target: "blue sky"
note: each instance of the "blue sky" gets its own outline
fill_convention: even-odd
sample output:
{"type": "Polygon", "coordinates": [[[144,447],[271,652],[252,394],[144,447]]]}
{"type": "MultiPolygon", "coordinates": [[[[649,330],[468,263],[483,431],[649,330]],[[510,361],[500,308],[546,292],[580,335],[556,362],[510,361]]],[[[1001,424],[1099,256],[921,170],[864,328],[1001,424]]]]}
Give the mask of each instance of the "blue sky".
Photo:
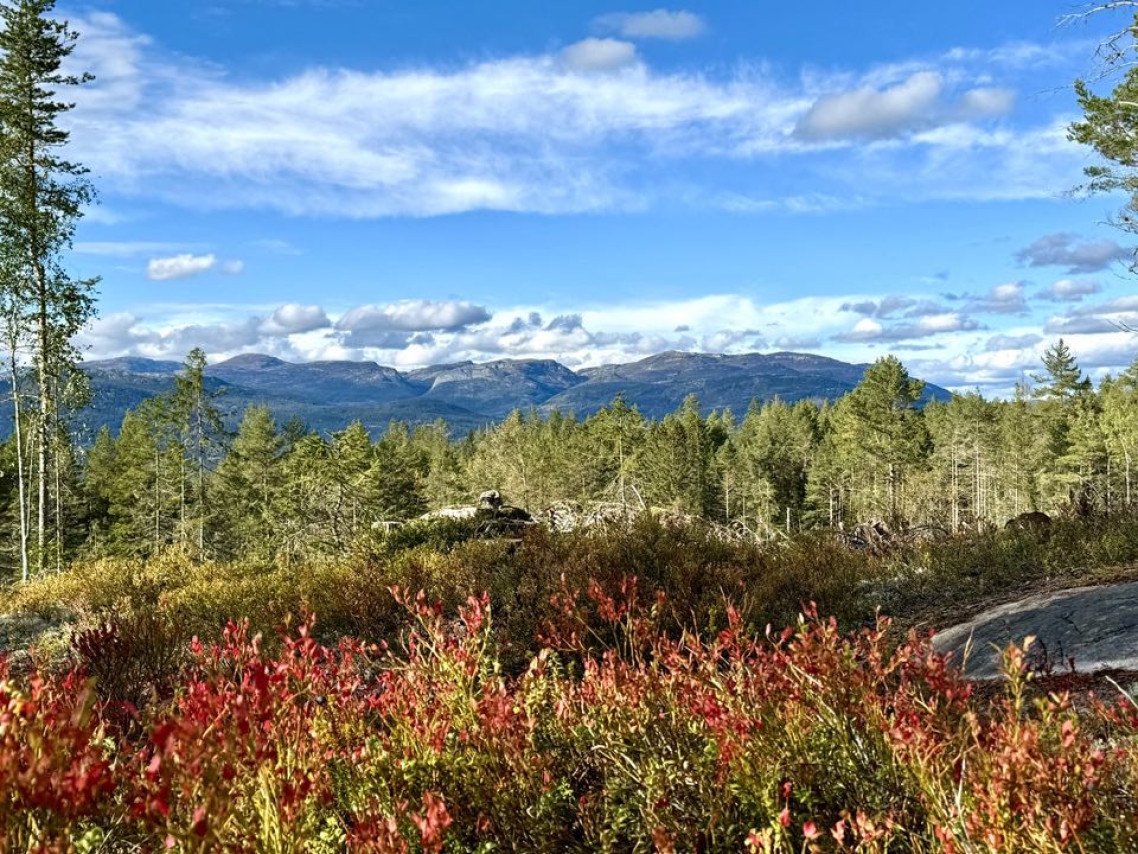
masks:
{"type": "Polygon", "coordinates": [[[108,0],[59,8],[82,35],[73,63],[99,79],[75,97],[72,154],[90,167],[103,202],[81,224],[71,262],[78,273],[102,275],[100,317],[79,337],[90,359],[128,354],[177,359],[199,344],[215,359],[261,351],[292,360],[352,358],[405,367],[464,359],[556,358],[573,367],[632,360],[667,349],[733,352],[803,349],[857,362],[895,351],[915,373],[943,385],[1005,393],[1060,334],[1096,375],[1128,365],[1138,348],[1113,322],[1138,322],[1138,306],[1122,234],[1104,224],[1118,199],[1070,197],[1090,154],[1066,140],[1066,126],[1078,115],[1070,82],[1095,71],[1094,45],[1118,20],[1058,26],[1072,5],[1037,0],[776,4],[739,0],[664,7],[651,3],[447,3],[430,0],[108,0]]]}

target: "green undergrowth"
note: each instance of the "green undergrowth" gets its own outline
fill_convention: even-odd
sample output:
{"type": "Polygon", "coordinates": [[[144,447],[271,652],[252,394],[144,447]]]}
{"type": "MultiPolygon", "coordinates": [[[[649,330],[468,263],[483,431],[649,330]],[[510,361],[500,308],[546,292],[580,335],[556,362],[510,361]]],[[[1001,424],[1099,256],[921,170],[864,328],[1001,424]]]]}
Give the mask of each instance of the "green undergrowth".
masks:
{"type": "Polygon", "coordinates": [[[999,531],[902,546],[880,552],[852,550],[827,534],[805,535],[771,546],[720,541],[705,527],[667,525],[650,519],[597,531],[558,534],[536,527],[520,540],[473,539],[468,530],[447,522],[360,543],[341,559],[290,565],[197,562],[174,550],[150,561],[110,559],[78,563],[63,572],[0,592],[0,609],[87,626],[137,613],[161,619],[183,636],[215,637],[229,618],[242,617],[267,636],[286,619],[309,611],[319,615],[319,634],[330,641],[344,634],[372,642],[390,638],[402,619],[391,589],[421,590],[451,613],[470,596],[487,592],[495,609],[498,638],[506,663],[521,667],[554,612],[553,598],[584,590],[591,582],[613,593],[625,579],[636,578],[640,590],[668,594],[667,627],[715,631],[724,626],[726,601],[732,601],[748,631],[790,625],[810,603],[848,629],[871,624],[880,611],[904,625],[940,628],[987,605],[1035,590],[1119,580],[1138,573],[1138,517],[1057,521],[1047,533],[999,531]]]}

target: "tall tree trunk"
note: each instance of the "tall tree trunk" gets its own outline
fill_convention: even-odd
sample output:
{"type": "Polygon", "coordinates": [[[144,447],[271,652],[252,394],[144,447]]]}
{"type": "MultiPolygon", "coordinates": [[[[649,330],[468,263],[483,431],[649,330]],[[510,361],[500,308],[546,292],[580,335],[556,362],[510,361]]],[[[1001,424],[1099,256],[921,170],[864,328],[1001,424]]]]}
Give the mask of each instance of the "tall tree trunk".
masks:
{"type": "Polygon", "coordinates": [[[37,443],[37,571],[41,576],[46,570],[46,524],[47,508],[48,442],[51,405],[48,364],[49,348],[49,334],[47,322],[47,305],[43,271],[39,265],[35,264],[38,299],[38,347],[39,417],[36,427],[37,443]]]}
{"type": "Polygon", "coordinates": [[[204,404],[199,394],[197,413],[197,462],[199,515],[198,534],[198,560],[204,560],[204,533],[206,506],[205,485],[205,457],[204,434],[204,404]]]}
{"type": "Polygon", "coordinates": [[[155,506],[154,513],[154,542],[152,552],[153,556],[157,556],[160,550],[160,538],[161,530],[160,526],[161,502],[161,452],[156,441],[155,449],[155,473],[154,502],[155,506]]]}
{"type": "Polygon", "coordinates": [[[56,553],[55,560],[57,573],[62,572],[63,536],[62,487],[60,465],[60,453],[57,447],[52,456],[54,475],[54,505],[55,549],[56,553]]]}
{"type": "Polygon", "coordinates": [[[22,415],[20,401],[14,327],[10,349],[11,390],[12,394],[16,451],[19,513],[20,556],[21,564],[21,580],[26,583],[29,579],[29,555],[28,551],[29,523],[26,491],[26,476],[24,464],[24,453],[22,415]]]}

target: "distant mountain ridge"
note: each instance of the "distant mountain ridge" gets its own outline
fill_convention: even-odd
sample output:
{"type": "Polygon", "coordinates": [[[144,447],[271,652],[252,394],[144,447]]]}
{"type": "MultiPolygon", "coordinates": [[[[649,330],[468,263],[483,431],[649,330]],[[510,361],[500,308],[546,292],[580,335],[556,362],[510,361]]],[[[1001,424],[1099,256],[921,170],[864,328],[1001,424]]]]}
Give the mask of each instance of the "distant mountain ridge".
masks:
{"type": "MultiPolygon", "coordinates": [[[[535,409],[543,414],[558,411],[584,417],[607,405],[620,392],[647,417],[659,418],[675,410],[689,394],[697,394],[704,410],[731,408],[740,417],[754,400],[836,399],[856,387],[867,367],[812,354],[782,352],[766,354],[721,355],[670,351],[630,363],[606,365],[574,371],[554,360],[520,359],[444,364],[403,372],[371,362],[335,361],[292,363],[262,354],[246,354],[206,367],[209,388],[222,392],[219,403],[234,421],[249,403],[268,405],[280,422],[295,416],[317,431],[337,430],[358,419],[373,433],[380,433],[392,418],[416,424],[444,419],[458,435],[501,419],[515,409],[535,409]]],[[[83,367],[92,379],[94,399],[83,420],[94,430],[105,424],[116,430],[125,411],[148,398],[169,391],[181,363],[126,357],[85,363],[83,367]]],[[[947,399],[951,393],[935,385],[926,386],[926,399],[947,399]]]]}

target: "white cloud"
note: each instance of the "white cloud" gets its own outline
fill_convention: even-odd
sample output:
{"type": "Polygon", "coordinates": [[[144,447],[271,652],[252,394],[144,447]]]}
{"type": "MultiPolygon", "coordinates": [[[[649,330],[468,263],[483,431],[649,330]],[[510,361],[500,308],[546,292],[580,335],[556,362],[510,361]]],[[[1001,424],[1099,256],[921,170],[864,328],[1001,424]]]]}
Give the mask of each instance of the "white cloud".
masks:
{"type": "Polygon", "coordinates": [[[186,278],[214,271],[231,276],[240,275],[244,270],[244,262],[237,260],[219,260],[215,254],[196,255],[191,253],[182,253],[171,257],[153,258],[148,262],[147,271],[148,278],[153,281],[166,281],[186,278]]]}
{"type": "Polygon", "coordinates": [[[833,341],[846,343],[869,342],[898,342],[922,339],[949,333],[980,329],[978,322],[958,312],[944,312],[922,316],[915,322],[887,325],[868,317],[864,317],[856,323],[851,331],[833,336],[833,341]]]}
{"type": "Polygon", "coordinates": [[[1114,241],[1107,239],[1080,241],[1078,235],[1065,232],[1047,234],[1016,253],[1016,260],[1030,267],[1063,266],[1068,268],[1067,272],[1072,275],[1086,274],[1101,271],[1118,261],[1133,257],[1133,249],[1124,248],[1114,241]]]}
{"type": "Polygon", "coordinates": [[[76,340],[91,359],[132,354],[180,361],[192,346],[203,346],[213,361],[244,353],[264,353],[296,361],[327,359],[369,360],[403,369],[465,360],[484,361],[501,358],[549,358],[575,368],[630,361],[667,350],[740,353],[774,349],[810,350],[852,363],[868,362],[889,351],[901,354],[913,374],[956,390],[982,387],[990,393],[1007,394],[1023,374],[1038,371],[1043,347],[1058,334],[1065,336],[1083,365],[1099,374],[1127,367],[1136,354],[1134,336],[1120,331],[1118,321],[1138,324],[1138,297],[1120,297],[1050,318],[989,330],[963,311],[933,311],[932,297],[916,295],[916,304],[890,313],[888,318],[865,316],[853,307],[885,304],[890,298],[881,293],[762,302],[748,295],[725,293],[687,299],[632,303],[599,303],[570,310],[550,305],[497,306],[493,310],[460,301],[410,301],[354,309],[330,318],[322,307],[291,304],[270,308],[255,306],[218,306],[197,314],[163,309],[165,319],[143,317],[138,313],[119,313],[96,319],[76,340]]]}
{"type": "Polygon", "coordinates": [[[945,79],[940,72],[921,69],[902,81],[881,90],[865,84],[855,89],[820,96],[799,120],[796,130],[799,136],[808,140],[839,140],[855,138],[886,139],[945,123],[964,122],[979,118],[1001,115],[1009,111],[1015,96],[1006,89],[983,88],[965,91],[955,103],[945,102],[945,79]]]}
{"type": "Polygon", "coordinates": [[[1024,294],[1025,286],[1023,282],[1018,281],[997,285],[992,288],[990,294],[990,298],[993,303],[1002,305],[1022,303],[1024,294]]]}
{"type": "Polygon", "coordinates": [[[217,265],[217,258],[214,254],[200,255],[195,255],[187,253],[165,258],[156,258],[149,261],[147,269],[148,278],[154,281],[165,281],[186,278],[208,272],[217,265]]]}
{"type": "Polygon", "coordinates": [[[1081,301],[1083,297],[1097,294],[1101,291],[1101,287],[1097,282],[1089,280],[1062,279],[1055,282],[1050,286],[1039,293],[1042,298],[1057,302],[1074,302],[1081,301]]]}
{"type": "Polygon", "coordinates": [[[938,104],[943,88],[941,76],[937,72],[923,71],[914,74],[907,80],[890,88],[880,91],[867,87],[821,97],[811,107],[798,123],[798,133],[806,139],[836,139],[861,136],[870,137],[888,137],[915,128],[928,122],[934,107],[938,104]]]}
{"type": "MultiPolygon", "coordinates": [[[[885,198],[1033,198],[1077,182],[1083,157],[1069,157],[1064,126],[985,134],[970,123],[1004,111],[1008,98],[976,76],[912,62],[900,78],[900,65],[869,70],[857,81],[845,73],[806,75],[800,84],[789,84],[760,63],[710,71],[658,71],[637,60],[634,46],[624,40],[591,38],[558,53],[496,58],[443,69],[358,70],[316,69],[260,81],[231,78],[215,67],[168,55],[108,12],[75,20],[83,35],[73,65],[100,73],[100,79],[77,94],[78,108],[69,115],[76,158],[92,167],[106,191],[203,208],[271,209],[293,214],[366,218],[398,215],[431,216],[480,209],[552,213],[643,209],[683,190],[674,179],[687,159],[715,159],[732,165],[731,176],[775,154],[808,155],[849,136],[864,140],[901,135],[905,145],[827,174],[823,160],[807,164],[830,189],[824,198],[808,189],[786,199],[752,199],[734,192],[735,182],[695,193],[744,214],[778,209],[797,213],[843,209],[885,198]]],[[[866,154],[854,145],[849,156],[866,154]]]]}
{"type": "Polygon", "coordinates": [[[603,15],[595,19],[595,25],[604,30],[618,33],[626,38],[657,38],[677,40],[694,38],[704,33],[705,25],[701,17],[691,12],[678,10],[657,9],[649,12],[635,13],[614,13],[603,15]]]}
{"type": "Polygon", "coordinates": [[[378,330],[391,331],[424,331],[437,330],[452,331],[488,321],[492,315],[483,307],[461,301],[405,300],[381,306],[373,305],[359,306],[348,311],[337,321],[336,328],[347,332],[361,332],[378,330]]]}
{"type": "Polygon", "coordinates": [[[565,47],[561,54],[564,61],[572,69],[584,71],[607,71],[631,65],[637,61],[636,46],[630,42],[607,38],[588,38],[565,47]]]}
{"type": "Polygon", "coordinates": [[[968,121],[975,118],[1004,115],[1010,112],[1014,104],[1015,98],[1015,93],[1008,89],[1000,88],[980,88],[965,92],[958,103],[955,115],[960,121],[968,121]]]}
{"type": "Polygon", "coordinates": [[[275,310],[261,327],[262,333],[274,335],[287,335],[308,332],[329,327],[331,323],[324,309],[320,306],[312,305],[287,304],[275,310]]]}

